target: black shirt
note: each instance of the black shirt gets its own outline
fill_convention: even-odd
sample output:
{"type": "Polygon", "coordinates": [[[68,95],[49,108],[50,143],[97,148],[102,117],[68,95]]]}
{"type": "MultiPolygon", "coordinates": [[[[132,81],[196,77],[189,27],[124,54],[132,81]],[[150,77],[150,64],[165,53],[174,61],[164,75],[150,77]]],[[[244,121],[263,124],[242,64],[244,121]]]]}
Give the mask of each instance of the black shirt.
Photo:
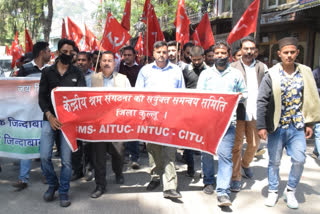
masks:
{"type": "Polygon", "coordinates": [[[21,67],[18,72],[17,76],[20,77],[24,77],[37,74],[38,72],[39,74],[39,78],[41,74],[41,70],[37,67],[39,66],[34,65],[32,62],[28,62],[30,63],[27,63],[21,66],[21,67]]]}
{"type": "Polygon", "coordinates": [[[199,69],[194,67],[192,64],[188,64],[183,70],[183,74],[185,82],[186,89],[187,88],[196,89],[198,80],[200,74],[203,70],[207,69],[208,66],[204,63],[203,62],[203,66],[200,68],[199,69]]]}
{"type": "MultiPolygon", "coordinates": [[[[76,67],[72,65],[69,66],[67,71],[61,76],[57,69],[56,62],[55,64],[51,66],[44,69],[41,76],[39,88],[39,105],[41,109],[44,113],[50,111],[51,113],[55,115],[55,114],[51,100],[51,93],[52,89],[53,89],[60,86],[61,87],[68,87],[86,86],[86,84],[83,72],[82,72],[76,67]]],[[[45,117],[45,113],[42,120],[47,120],[46,116],[45,117]]]]}
{"type": "Polygon", "coordinates": [[[119,70],[119,73],[126,75],[129,80],[130,83],[132,87],[134,87],[137,79],[138,74],[142,66],[136,63],[132,66],[130,67],[122,62],[121,62],[119,70]]]}

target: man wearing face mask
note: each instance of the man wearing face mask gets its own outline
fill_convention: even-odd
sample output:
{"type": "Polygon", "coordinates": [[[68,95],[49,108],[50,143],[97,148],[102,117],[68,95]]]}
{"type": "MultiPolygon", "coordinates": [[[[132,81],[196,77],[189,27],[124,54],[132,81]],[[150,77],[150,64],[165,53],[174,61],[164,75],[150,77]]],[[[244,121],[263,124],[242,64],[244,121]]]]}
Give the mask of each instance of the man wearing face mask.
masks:
{"type": "Polygon", "coordinates": [[[241,185],[241,168],[243,169],[245,177],[250,179],[254,176],[252,170],[249,166],[253,159],[257,150],[259,147],[260,141],[256,127],[256,117],[257,119],[256,110],[257,112],[256,104],[258,93],[258,89],[264,75],[267,70],[267,68],[265,64],[255,59],[256,43],[252,37],[246,37],[240,40],[240,48],[242,56],[239,60],[231,64],[231,66],[240,70],[246,82],[248,93],[248,98],[245,103],[239,103],[237,110],[237,122],[235,140],[233,151],[233,170],[231,187],[231,191],[237,192],[240,191],[241,185]],[[241,157],[244,135],[246,136],[247,146],[243,156],[241,157]]]}
{"type": "Polygon", "coordinates": [[[73,57],[72,53],[76,44],[72,41],[67,39],[61,39],[58,44],[59,56],[55,63],[51,66],[44,69],[41,76],[39,88],[39,106],[44,113],[42,126],[40,152],[40,156],[42,169],[49,186],[48,190],[43,194],[43,199],[48,202],[54,200],[54,194],[59,189],[60,207],[68,207],[71,203],[68,196],[70,185],[70,181],[72,174],[71,156],[72,152],[66,140],[60,130],[63,124],[56,118],[51,99],[51,91],[58,86],[69,87],[86,86],[84,75],[78,68],[72,65],[72,61],[73,57]],[[59,181],[55,171],[51,159],[55,136],[56,133],[60,136],[60,153],[62,168],[61,166],[60,179],[59,181]]]}
{"type": "MultiPolygon", "coordinates": [[[[216,93],[224,93],[235,92],[241,94],[240,102],[243,102],[247,96],[247,91],[244,79],[241,73],[238,69],[233,68],[229,66],[230,46],[224,41],[217,41],[215,45],[213,46],[215,63],[214,66],[203,71],[200,75],[197,85],[197,89],[213,91],[216,93]]],[[[232,174],[232,150],[234,143],[235,133],[236,115],[234,114],[231,119],[231,125],[227,128],[226,133],[220,143],[217,151],[218,159],[218,167],[216,187],[218,206],[224,207],[233,205],[229,197],[230,193],[230,182],[232,174]]],[[[213,156],[206,153],[202,153],[202,164],[204,188],[203,191],[207,194],[213,194],[214,174],[214,167],[213,156]]],[[[214,120],[215,118],[210,118],[214,120]]]]}

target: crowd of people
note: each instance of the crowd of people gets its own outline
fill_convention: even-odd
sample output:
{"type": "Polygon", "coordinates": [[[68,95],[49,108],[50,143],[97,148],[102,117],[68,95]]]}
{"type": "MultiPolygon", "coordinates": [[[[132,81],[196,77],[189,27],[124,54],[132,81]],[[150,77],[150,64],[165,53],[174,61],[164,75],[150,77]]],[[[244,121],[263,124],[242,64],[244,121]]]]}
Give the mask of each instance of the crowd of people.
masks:
{"type": "MultiPolygon", "coordinates": [[[[190,42],[181,46],[175,41],[165,42],[160,40],[154,44],[152,59],[141,60],[132,46],[126,46],[121,49],[121,61],[110,51],[89,53],[79,51],[73,41],[66,39],[61,39],[58,44],[58,55],[52,65],[48,65],[51,55],[48,42],[38,42],[34,45],[31,61],[23,64],[15,75],[19,77],[32,76],[41,76],[39,90],[39,105],[44,114],[40,142],[40,157],[43,180],[49,187],[42,197],[46,201],[54,201],[55,191],[59,191],[60,207],[68,207],[71,203],[69,196],[70,182],[85,177],[88,182],[94,178],[96,186],[91,194],[91,198],[98,198],[106,192],[106,152],[110,154],[116,184],[124,184],[123,166],[128,155],[131,168],[136,170],[140,168],[139,160],[140,146],[145,144],[149,157],[150,181],[146,188],[149,192],[159,187],[162,181],[164,198],[182,198],[181,194],[178,190],[178,179],[175,166],[176,156],[176,148],[144,142],[105,142],[91,143],[78,141],[78,152],[72,152],[60,130],[63,124],[56,117],[51,100],[51,90],[59,86],[74,87],[96,87],[149,89],[153,90],[168,90],[177,88],[194,90],[209,91],[213,93],[225,93],[232,92],[239,93],[241,97],[237,110],[232,117],[231,122],[217,149],[218,167],[215,173],[213,155],[206,153],[200,153],[203,178],[203,193],[212,195],[216,190],[218,206],[224,207],[232,205],[229,193],[241,191],[241,176],[252,179],[255,173],[250,166],[254,156],[263,154],[265,150],[260,147],[260,139],[266,140],[269,160],[268,169],[268,196],[265,202],[265,206],[275,206],[279,197],[279,167],[284,147],[291,158],[292,164],[286,189],[284,193],[288,207],[296,210],[299,206],[294,194],[301,177],[306,156],[306,139],[311,137],[314,129],[316,140],[313,157],[319,160],[320,142],[320,102],[319,98],[320,88],[320,72],[319,68],[312,73],[309,67],[295,62],[299,52],[297,38],[287,37],[278,41],[279,46],[278,55],[281,62],[269,68],[257,59],[258,51],[255,40],[251,37],[241,38],[240,47],[232,50],[226,41],[218,41],[207,50],[190,42]],[[61,161],[60,178],[56,175],[52,161],[54,143],[56,145],[61,161]],[[242,155],[244,138],[247,144],[245,151],[242,155]]],[[[20,160],[20,173],[18,181],[12,185],[19,190],[27,189],[32,160],[20,160]]],[[[194,177],[195,169],[193,156],[196,151],[185,149],[183,156],[187,164],[187,176],[194,177]]],[[[209,118],[215,121],[219,118],[209,118]]]]}

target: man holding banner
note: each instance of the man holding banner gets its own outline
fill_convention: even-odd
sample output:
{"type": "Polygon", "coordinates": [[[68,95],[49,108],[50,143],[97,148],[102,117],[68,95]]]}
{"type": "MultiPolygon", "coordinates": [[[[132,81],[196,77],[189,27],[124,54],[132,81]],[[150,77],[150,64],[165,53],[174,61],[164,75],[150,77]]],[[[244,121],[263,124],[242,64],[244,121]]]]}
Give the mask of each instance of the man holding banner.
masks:
{"type": "MultiPolygon", "coordinates": [[[[97,198],[101,196],[106,190],[107,181],[106,180],[106,152],[110,153],[112,158],[112,168],[115,174],[115,182],[118,184],[123,184],[124,182],[123,170],[124,160],[124,142],[97,142],[92,144],[94,162],[95,178],[96,187],[92,194],[91,193],[91,198],[97,198]]],[[[112,88],[116,87],[125,88],[130,88],[131,86],[129,80],[126,76],[115,71],[116,62],[115,59],[115,55],[111,51],[107,51],[101,54],[100,67],[102,72],[92,74],[91,85],[93,87],[105,87],[112,88]]],[[[130,143],[135,143],[133,142],[127,142],[130,143]]]]}
{"type": "MultiPolygon", "coordinates": [[[[237,92],[242,94],[241,102],[243,102],[247,97],[247,91],[244,79],[240,71],[229,66],[230,47],[225,41],[219,41],[213,46],[214,54],[214,60],[215,62],[213,67],[205,70],[200,74],[197,85],[197,89],[214,91],[218,93],[237,92]]],[[[224,207],[233,205],[229,197],[230,191],[230,182],[232,174],[232,152],[235,136],[236,115],[234,111],[234,115],[232,116],[231,123],[218,147],[217,151],[219,159],[218,160],[218,166],[216,190],[217,194],[218,206],[224,207]]],[[[202,153],[202,165],[204,177],[203,180],[205,185],[204,188],[204,192],[208,194],[213,194],[214,170],[213,155],[206,153],[202,153]]]]}
{"type": "MultiPolygon", "coordinates": [[[[136,88],[143,88],[161,90],[166,89],[181,88],[185,87],[183,76],[181,69],[177,66],[168,61],[168,47],[165,41],[157,41],[154,45],[153,54],[155,62],[146,65],[140,70],[136,84],[136,88]]],[[[151,182],[147,185],[147,190],[152,190],[156,188],[160,185],[160,175],[162,175],[164,195],[165,198],[182,198],[181,194],[177,190],[177,176],[175,168],[175,157],[176,149],[177,148],[147,143],[147,149],[149,153],[149,158],[155,162],[152,164],[150,160],[151,170],[151,182]]]]}
{"type": "Polygon", "coordinates": [[[70,187],[70,182],[72,171],[71,156],[72,152],[68,144],[60,130],[62,125],[58,118],[55,115],[51,98],[51,91],[57,87],[62,86],[72,87],[81,86],[86,86],[84,75],[79,69],[72,65],[72,61],[73,57],[72,52],[74,51],[75,45],[73,41],[66,39],[61,39],[58,44],[59,56],[55,64],[45,69],[42,74],[40,82],[39,95],[39,104],[42,111],[44,112],[41,136],[40,154],[42,169],[49,185],[48,189],[44,194],[43,199],[48,202],[54,200],[55,191],[59,190],[60,206],[63,207],[68,207],[71,203],[68,196],[68,192],[70,187]],[[61,144],[60,143],[61,162],[62,166],[60,176],[60,185],[51,160],[55,134],[57,131],[60,136],[61,144]]]}

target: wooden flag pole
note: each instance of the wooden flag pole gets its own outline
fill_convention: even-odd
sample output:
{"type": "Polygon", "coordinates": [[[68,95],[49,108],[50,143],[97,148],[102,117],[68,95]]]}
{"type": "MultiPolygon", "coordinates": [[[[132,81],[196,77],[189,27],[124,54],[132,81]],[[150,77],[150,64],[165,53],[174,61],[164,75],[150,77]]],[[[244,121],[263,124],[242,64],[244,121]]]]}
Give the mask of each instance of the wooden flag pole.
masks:
{"type": "MultiPolygon", "coordinates": [[[[148,50],[149,52],[148,47],[148,16],[147,14],[147,18],[146,33],[146,62],[148,65],[148,50]]],[[[148,12],[149,14],[149,9],[148,12]]]]}

